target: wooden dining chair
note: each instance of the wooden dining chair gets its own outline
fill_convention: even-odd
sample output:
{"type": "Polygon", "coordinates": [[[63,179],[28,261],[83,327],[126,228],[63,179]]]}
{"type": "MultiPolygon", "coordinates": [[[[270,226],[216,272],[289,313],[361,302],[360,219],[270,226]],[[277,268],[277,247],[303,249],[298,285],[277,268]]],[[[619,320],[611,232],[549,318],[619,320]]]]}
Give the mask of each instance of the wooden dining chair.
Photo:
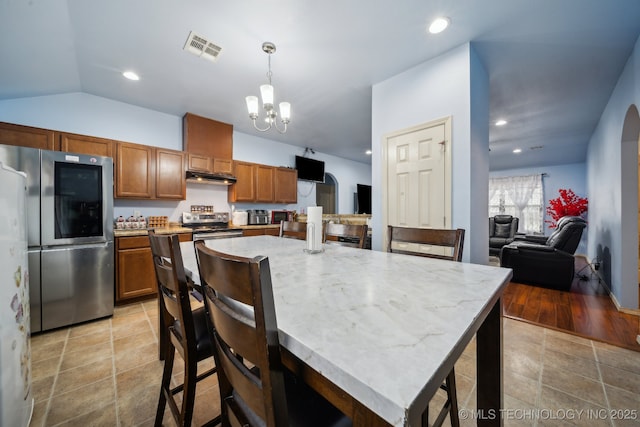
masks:
{"type": "MultiPolygon", "coordinates": [[[[462,257],[465,229],[437,229],[415,228],[388,226],[388,240],[387,251],[390,252],[442,259],[460,262],[462,257]]],[[[441,426],[449,412],[451,427],[459,427],[459,420],[455,374],[454,368],[452,368],[441,387],[447,394],[447,398],[432,426],[441,426]]],[[[422,416],[422,427],[428,426],[429,410],[428,407],[422,416]]]]}
{"type": "Polygon", "coordinates": [[[404,227],[388,226],[388,239],[387,252],[400,253],[448,260],[461,261],[463,249],[465,230],[461,229],[449,230],[451,229],[445,229],[411,228],[404,227]]]}
{"type": "Polygon", "coordinates": [[[280,237],[291,238],[302,240],[306,240],[307,228],[307,224],[303,222],[287,221],[281,221],[280,226],[280,237]]]}
{"type": "Polygon", "coordinates": [[[367,224],[359,225],[344,224],[332,223],[326,223],[324,231],[324,243],[338,244],[351,247],[364,249],[368,228],[367,224]]]}
{"type": "MultiPolygon", "coordinates": [[[[159,235],[152,231],[148,231],[158,288],[160,312],[159,313],[161,333],[165,333],[165,348],[160,350],[164,357],[164,366],[160,392],[154,426],[161,426],[167,402],[177,426],[191,426],[197,382],[217,372],[215,366],[197,375],[197,363],[213,356],[213,345],[207,324],[207,315],[203,306],[192,311],[186,274],[183,264],[178,235],[159,235]],[[184,375],[182,384],[171,389],[171,381],[176,350],[184,362],[184,375]],[[182,392],[181,404],[178,404],[173,395],[182,392]]],[[[219,423],[220,417],[218,416],[206,424],[213,425],[219,423]]]]}
{"type": "Polygon", "coordinates": [[[285,426],[351,426],[350,420],[328,402],[282,366],[269,262],[267,257],[244,258],[218,252],[206,247],[203,241],[196,241],[195,247],[206,306],[211,322],[219,382],[223,425],[280,427],[285,426]]]}

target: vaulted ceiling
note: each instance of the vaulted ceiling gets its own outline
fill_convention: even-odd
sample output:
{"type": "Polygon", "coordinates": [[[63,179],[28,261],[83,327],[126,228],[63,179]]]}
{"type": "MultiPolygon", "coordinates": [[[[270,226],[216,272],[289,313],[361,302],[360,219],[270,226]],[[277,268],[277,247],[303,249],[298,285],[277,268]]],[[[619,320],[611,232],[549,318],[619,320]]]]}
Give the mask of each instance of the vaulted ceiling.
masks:
{"type": "Polygon", "coordinates": [[[490,122],[504,117],[509,124],[490,128],[491,170],[584,161],[587,143],[640,33],[640,0],[397,0],[304,1],[296,0],[257,1],[179,0],[0,0],[0,100],[73,92],[83,92],[179,116],[189,112],[233,124],[235,130],[363,162],[370,162],[364,151],[371,147],[371,86],[464,43],[471,42],[490,75],[490,122]],[[272,41],[278,48],[271,58],[276,101],[290,101],[293,113],[288,133],[257,133],[248,118],[244,97],[258,94],[258,86],[266,82],[267,56],[261,49],[263,41],[272,41]],[[187,53],[183,48],[191,30],[223,48],[215,63],[187,53]],[[452,25],[444,32],[433,36],[425,30],[436,16],[448,16],[452,25]],[[123,79],[121,72],[134,69],[140,76],[138,83],[123,79]],[[511,151],[517,147],[524,151],[516,156],[511,151]]]}

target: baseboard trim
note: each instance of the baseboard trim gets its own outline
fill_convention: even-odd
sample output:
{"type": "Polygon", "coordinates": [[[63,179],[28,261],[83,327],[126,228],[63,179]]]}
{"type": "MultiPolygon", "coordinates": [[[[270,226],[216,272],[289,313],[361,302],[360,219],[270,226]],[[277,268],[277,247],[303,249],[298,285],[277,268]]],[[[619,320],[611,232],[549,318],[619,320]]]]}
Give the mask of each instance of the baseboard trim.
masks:
{"type": "MultiPolygon", "coordinates": [[[[640,309],[632,309],[626,308],[621,306],[619,302],[615,296],[611,291],[611,289],[609,285],[600,274],[599,272],[593,269],[591,261],[587,255],[581,254],[576,254],[575,257],[579,257],[584,258],[588,265],[591,272],[595,274],[599,279],[607,293],[609,297],[612,301],[618,311],[623,313],[632,315],[640,317],[640,309]]],[[[640,336],[638,336],[639,344],[640,342],[640,336]]]]}

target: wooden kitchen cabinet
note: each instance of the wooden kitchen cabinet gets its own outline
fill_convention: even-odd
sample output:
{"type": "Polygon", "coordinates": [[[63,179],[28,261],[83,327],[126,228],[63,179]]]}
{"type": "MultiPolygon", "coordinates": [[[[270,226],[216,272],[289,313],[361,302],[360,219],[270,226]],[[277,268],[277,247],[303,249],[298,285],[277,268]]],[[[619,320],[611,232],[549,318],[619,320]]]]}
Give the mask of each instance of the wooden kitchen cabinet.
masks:
{"type": "Polygon", "coordinates": [[[19,146],[49,150],[56,150],[56,133],[52,130],[43,129],[7,123],[0,123],[0,144],[19,146]]]}
{"type": "Polygon", "coordinates": [[[238,161],[234,161],[234,174],[237,180],[237,182],[230,186],[228,193],[228,200],[231,202],[251,202],[255,201],[255,169],[253,163],[238,161]]]}
{"type": "Polygon", "coordinates": [[[155,197],[155,167],[153,147],[137,144],[119,142],[116,144],[115,185],[115,192],[114,197],[119,198],[127,198],[150,199],[155,197]]]}
{"type": "Polygon", "coordinates": [[[158,148],[154,149],[156,162],[155,191],[155,198],[162,199],[173,199],[182,200],[186,199],[186,179],[184,166],[185,152],[179,151],[158,148]]]}
{"type": "Polygon", "coordinates": [[[257,164],[254,165],[255,171],[255,202],[259,202],[270,203],[274,201],[274,167],[257,164]]]}
{"type": "Polygon", "coordinates": [[[114,158],[114,142],[109,139],[88,136],[65,133],[61,133],[59,140],[59,151],[67,152],[108,157],[114,158]]]}
{"type": "Polygon", "coordinates": [[[229,159],[221,159],[215,158],[217,159],[213,159],[213,172],[216,173],[232,174],[233,172],[233,161],[229,159]]]}
{"type": "Polygon", "coordinates": [[[211,172],[213,169],[213,158],[197,154],[189,153],[187,154],[188,165],[187,169],[190,171],[203,172],[211,172]]]}
{"type": "Polygon", "coordinates": [[[228,202],[282,203],[297,203],[297,171],[293,169],[265,165],[239,161],[234,161],[234,175],[236,176],[237,182],[229,187],[228,202]]]}
{"type": "MultiPolygon", "coordinates": [[[[148,235],[142,236],[120,237],[116,237],[116,303],[134,298],[147,297],[152,297],[157,295],[157,285],[151,250],[148,235]]],[[[192,240],[192,233],[179,233],[178,236],[181,242],[192,240]]]]}
{"type": "Polygon", "coordinates": [[[121,237],[116,238],[116,248],[117,252],[116,261],[116,302],[132,298],[156,295],[157,289],[157,285],[151,250],[148,236],[121,237]]]}
{"type": "Polygon", "coordinates": [[[187,170],[197,172],[216,173],[233,174],[233,161],[228,159],[215,159],[210,157],[197,154],[187,153],[188,166],[187,170]]]}
{"type": "Polygon", "coordinates": [[[213,159],[222,159],[231,160],[233,157],[233,126],[229,124],[202,117],[191,113],[186,113],[183,118],[183,150],[189,153],[209,157],[213,159]]]}
{"type": "Polygon", "coordinates": [[[186,198],[186,182],[184,152],[122,142],[117,142],[115,167],[116,175],[114,197],[119,198],[150,199],[177,199],[182,200],[186,198]]]}
{"type": "Polygon", "coordinates": [[[297,203],[297,169],[277,167],[274,171],[274,203],[285,203],[290,204],[297,203]]]}

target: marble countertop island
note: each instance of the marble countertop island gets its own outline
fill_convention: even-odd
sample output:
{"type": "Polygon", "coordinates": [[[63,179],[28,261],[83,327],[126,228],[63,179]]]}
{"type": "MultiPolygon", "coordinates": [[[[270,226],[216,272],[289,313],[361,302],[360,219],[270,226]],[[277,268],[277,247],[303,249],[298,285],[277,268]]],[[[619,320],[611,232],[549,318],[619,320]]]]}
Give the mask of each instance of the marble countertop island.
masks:
{"type": "MultiPolygon", "coordinates": [[[[348,393],[392,426],[416,425],[427,401],[437,390],[443,379],[492,309],[499,305],[499,299],[511,276],[508,269],[351,248],[325,244],[323,254],[306,254],[304,241],[267,236],[206,241],[207,246],[223,252],[248,257],[264,255],[269,257],[281,345],[320,374],[348,393]]],[[[188,242],[181,244],[185,266],[194,273],[194,281],[199,282],[193,244],[188,242]]]]}

